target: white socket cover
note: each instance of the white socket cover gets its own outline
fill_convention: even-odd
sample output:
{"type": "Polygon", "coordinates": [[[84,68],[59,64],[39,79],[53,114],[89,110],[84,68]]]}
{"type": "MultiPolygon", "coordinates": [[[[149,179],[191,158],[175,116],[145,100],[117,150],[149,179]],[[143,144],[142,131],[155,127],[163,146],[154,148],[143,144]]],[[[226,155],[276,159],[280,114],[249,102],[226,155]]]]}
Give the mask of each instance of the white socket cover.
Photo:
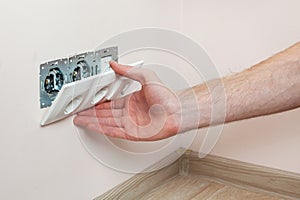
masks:
{"type": "MultiPolygon", "coordinates": [[[[125,96],[141,89],[141,85],[139,82],[123,77],[116,75],[112,69],[111,71],[106,72],[64,85],[63,86],[55,99],[50,107],[46,109],[40,123],[42,127],[43,126],[57,121],[89,108],[102,101],[117,99],[125,96]]],[[[144,63],[144,61],[139,61],[128,65],[136,67],[141,67],[144,63]]]]}

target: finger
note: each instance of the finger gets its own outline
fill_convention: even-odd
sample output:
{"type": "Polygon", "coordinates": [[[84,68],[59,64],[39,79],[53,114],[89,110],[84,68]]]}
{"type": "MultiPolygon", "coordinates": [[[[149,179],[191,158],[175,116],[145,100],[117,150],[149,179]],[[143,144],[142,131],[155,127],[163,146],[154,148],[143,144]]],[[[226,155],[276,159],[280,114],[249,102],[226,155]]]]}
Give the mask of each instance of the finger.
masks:
{"type": "Polygon", "coordinates": [[[78,126],[85,127],[87,127],[89,123],[95,123],[99,122],[96,120],[98,119],[94,117],[82,116],[78,116],[78,115],[73,119],[73,123],[78,126]]]}
{"type": "Polygon", "coordinates": [[[91,109],[85,110],[81,112],[80,112],[76,115],[83,116],[91,116],[100,118],[103,117],[121,117],[123,112],[122,109],[97,109],[93,108],[91,109]]]}
{"type": "Polygon", "coordinates": [[[90,124],[92,123],[102,125],[116,127],[123,127],[122,121],[121,118],[114,118],[110,117],[106,118],[99,118],[88,116],[76,116],[73,121],[74,121],[74,124],[79,126],[86,127],[90,124]]]}
{"type": "Polygon", "coordinates": [[[126,139],[129,140],[139,140],[139,138],[128,135],[122,127],[111,126],[103,124],[99,124],[96,118],[77,116],[74,119],[74,124],[78,126],[80,126],[89,130],[92,131],[104,134],[108,136],[126,139]]]}
{"type": "Polygon", "coordinates": [[[110,123],[99,123],[97,119],[98,118],[77,116],[77,117],[74,118],[74,124],[75,124],[82,127],[94,132],[102,133],[103,134],[112,137],[122,138],[123,139],[135,141],[148,141],[157,140],[157,138],[153,137],[147,137],[149,138],[143,137],[135,136],[131,134],[127,134],[124,129],[123,127],[114,126],[108,125],[106,125],[110,123]]]}
{"type": "Polygon", "coordinates": [[[121,118],[111,118],[107,117],[109,118],[97,118],[98,120],[98,124],[101,125],[116,127],[123,127],[122,121],[121,118]]]}
{"type": "Polygon", "coordinates": [[[117,118],[122,116],[123,114],[123,109],[99,109],[101,110],[97,110],[96,113],[96,114],[98,118],[107,117],[112,117],[117,118]]]}
{"type": "Polygon", "coordinates": [[[161,81],[155,73],[155,72],[152,71],[148,69],[143,68],[139,68],[126,65],[118,64],[117,62],[113,61],[111,61],[110,64],[111,68],[118,74],[126,77],[137,81],[144,85],[150,82],[156,82],[161,83],[161,81]]]}
{"type": "Polygon", "coordinates": [[[128,73],[128,72],[134,68],[134,67],[126,65],[123,65],[118,63],[114,61],[110,61],[110,63],[109,63],[112,69],[118,74],[123,76],[128,73]]]}
{"type": "Polygon", "coordinates": [[[82,111],[76,114],[79,116],[96,116],[96,110],[94,108],[90,108],[92,109],[89,109],[82,111]]]}
{"type": "Polygon", "coordinates": [[[119,99],[114,100],[101,103],[96,105],[95,108],[98,109],[120,109],[124,107],[125,103],[125,99],[123,98],[119,99]]]}
{"type": "Polygon", "coordinates": [[[126,133],[123,128],[113,127],[92,123],[87,126],[87,128],[88,130],[104,134],[105,135],[112,137],[125,139],[129,139],[126,133]]]}

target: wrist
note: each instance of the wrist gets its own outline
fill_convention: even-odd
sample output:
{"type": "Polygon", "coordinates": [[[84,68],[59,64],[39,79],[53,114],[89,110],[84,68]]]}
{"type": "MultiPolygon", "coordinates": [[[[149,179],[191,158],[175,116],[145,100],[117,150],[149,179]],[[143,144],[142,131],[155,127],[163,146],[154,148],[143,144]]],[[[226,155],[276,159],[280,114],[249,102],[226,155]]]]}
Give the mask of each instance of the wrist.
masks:
{"type": "Polygon", "coordinates": [[[177,92],[177,96],[180,103],[180,105],[178,111],[178,119],[179,117],[178,124],[178,128],[179,126],[178,132],[182,132],[203,127],[208,126],[210,121],[210,99],[205,86],[201,85],[196,87],[177,92]]]}

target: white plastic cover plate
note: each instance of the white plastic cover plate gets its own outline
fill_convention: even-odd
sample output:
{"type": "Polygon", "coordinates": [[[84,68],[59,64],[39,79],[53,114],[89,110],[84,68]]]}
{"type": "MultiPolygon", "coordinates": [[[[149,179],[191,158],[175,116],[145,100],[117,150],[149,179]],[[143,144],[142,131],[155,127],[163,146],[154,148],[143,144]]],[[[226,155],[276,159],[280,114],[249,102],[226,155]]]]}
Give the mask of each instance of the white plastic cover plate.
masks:
{"type": "MultiPolygon", "coordinates": [[[[112,70],[107,72],[86,78],[79,81],[74,82],[64,85],[53,102],[50,108],[47,108],[41,120],[40,124],[43,126],[52,123],[89,108],[102,101],[120,98],[140,89],[141,85],[136,81],[122,77],[118,77],[112,70]]],[[[143,60],[135,63],[129,64],[131,66],[140,67],[144,64],[143,60]]]]}

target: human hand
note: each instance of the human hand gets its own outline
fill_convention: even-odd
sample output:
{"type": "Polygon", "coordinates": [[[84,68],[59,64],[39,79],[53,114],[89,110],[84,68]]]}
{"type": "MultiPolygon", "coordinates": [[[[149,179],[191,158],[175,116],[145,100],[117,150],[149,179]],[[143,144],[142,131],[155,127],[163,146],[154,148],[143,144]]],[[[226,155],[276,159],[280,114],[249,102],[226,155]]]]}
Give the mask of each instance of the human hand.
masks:
{"type": "Polygon", "coordinates": [[[181,118],[180,113],[180,103],[175,93],[171,91],[168,87],[164,86],[161,81],[153,71],[146,69],[133,67],[119,64],[115,62],[110,62],[112,69],[119,75],[138,81],[142,84],[142,89],[138,91],[119,99],[101,103],[90,109],[80,112],[74,119],[74,124],[81,127],[110,136],[132,140],[138,140],[145,141],[158,140],[166,138],[176,134],[179,130],[180,122],[181,118]]]}

